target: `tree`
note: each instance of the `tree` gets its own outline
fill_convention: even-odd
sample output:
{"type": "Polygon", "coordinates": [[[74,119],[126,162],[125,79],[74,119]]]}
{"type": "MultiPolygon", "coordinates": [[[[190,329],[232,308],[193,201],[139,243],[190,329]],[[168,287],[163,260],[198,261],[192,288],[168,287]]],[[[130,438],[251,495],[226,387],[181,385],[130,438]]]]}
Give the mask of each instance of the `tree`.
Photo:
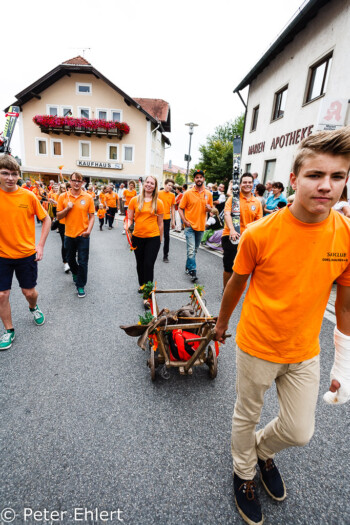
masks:
{"type": "Polygon", "coordinates": [[[185,182],[185,176],[180,172],[178,172],[175,177],[175,182],[177,185],[182,186],[185,182]]]}
{"type": "Polygon", "coordinates": [[[245,118],[244,113],[238,117],[233,121],[228,121],[223,125],[216,127],[214,133],[211,137],[214,140],[219,140],[223,142],[233,142],[233,138],[238,134],[242,139],[243,135],[244,119],[245,118]]]}
{"type": "Polygon", "coordinates": [[[243,133],[244,119],[244,113],[232,121],[228,121],[223,125],[216,127],[213,135],[207,136],[207,143],[198,147],[201,154],[200,162],[196,165],[196,169],[205,170],[206,182],[223,182],[227,186],[232,177],[233,163],[233,140],[234,136],[238,135],[242,137],[243,133]]]}

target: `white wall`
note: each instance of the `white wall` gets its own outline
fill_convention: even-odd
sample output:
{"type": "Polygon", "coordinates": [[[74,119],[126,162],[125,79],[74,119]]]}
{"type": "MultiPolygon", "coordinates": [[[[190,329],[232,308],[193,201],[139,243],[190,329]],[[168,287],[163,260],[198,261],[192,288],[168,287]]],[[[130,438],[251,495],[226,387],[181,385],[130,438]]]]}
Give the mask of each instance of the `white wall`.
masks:
{"type": "MultiPolygon", "coordinates": [[[[334,0],[319,11],[317,15],[269,65],[250,85],[247,116],[241,164],[244,171],[246,164],[251,164],[250,171],[258,173],[262,182],[266,160],[276,159],[276,167],[273,179],[287,184],[297,144],[271,149],[273,140],[287,133],[307,128],[306,134],[316,131],[320,106],[323,97],[303,105],[308,78],[309,68],[330,51],[334,51],[326,94],[348,99],[350,91],[349,58],[350,6],[347,0],[334,0]],[[284,116],[278,120],[271,122],[274,100],[274,93],[288,84],[287,100],[284,116]],[[259,116],[256,130],[251,133],[252,110],[259,104],[259,116]],[[248,155],[249,147],[264,143],[264,147],[256,148],[264,151],[248,155]]],[[[345,125],[350,123],[348,108],[345,125]]],[[[299,141],[303,133],[299,132],[299,141]]]]}

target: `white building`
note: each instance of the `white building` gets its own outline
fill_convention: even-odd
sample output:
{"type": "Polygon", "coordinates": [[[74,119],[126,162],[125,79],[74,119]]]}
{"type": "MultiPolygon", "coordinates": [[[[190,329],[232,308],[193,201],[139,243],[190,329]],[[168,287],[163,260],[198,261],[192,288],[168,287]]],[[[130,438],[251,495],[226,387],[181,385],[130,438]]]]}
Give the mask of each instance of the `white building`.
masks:
{"type": "Polygon", "coordinates": [[[241,164],[243,171],[258,172],[260,181],[273,180],[282,182],[287,186],[296,148],[300,140],[319,129],[331,129],[350,124],[349,107],[350,83],[349,59],[350,3],[346,0],[310,0],[303,3],[289,24],[259,61],[233,91],[237,93],[249,86],[241,164]]]}

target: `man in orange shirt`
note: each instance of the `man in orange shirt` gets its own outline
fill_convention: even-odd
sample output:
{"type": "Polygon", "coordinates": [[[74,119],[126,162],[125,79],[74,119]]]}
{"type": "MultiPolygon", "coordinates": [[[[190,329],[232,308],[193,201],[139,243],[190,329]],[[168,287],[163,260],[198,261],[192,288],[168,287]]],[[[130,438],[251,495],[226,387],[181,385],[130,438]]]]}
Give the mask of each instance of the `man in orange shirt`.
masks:
{"type": "Polygon", "coordinates": [[[201,242],[205,228],[206,214],[210,212],[213,205],[213,198],[211,192],[204,187],[205,179],[204,172],[198,169],[194,174],[194,180],[195,186],[191,189],[186,191],[183,196],[179,205],[179,212],[182,220],[185,226],[185,232],[187,247],[186,271],[191,277],[192,282],[197,281],[196,266],[196,254],[201,242]]]}
{"type": "Polygon", "coordinates": [[[170,226],[173,230],[175,227],[175,196],[173,192],[174,186],[174,181],[171,179],[166,179],[164,185],[164,190],[159,191],[158,198],[163,202],[164,206],[164,212],[163,227],[164,235],[163,258],[163,262],[169,263],[168,257],[169,253],[170,235],[170,226]]]}
{"type": "MultiPolygon", "coordinates": [[[[225,289],[226,285],[232,274],[232,270],[233,264],[237,251],[240,234],[235,231],[232,220],[232,195],[227,201],[224,208],[225,224],[221,240],[223,251],[223,264],[224,268],[223,277],[223,288],[225,289]]],[[[248,224],[262,218],[263,214],[261,203],[252,193],[254,181],[253,176],[249,173],[244,173],[240,179],[240,230],[242,235],[248,224]]]]}
{"type": "Polygon", "coordinates": [[[10,348],[15,337],[11,314],[11,309],[9,299],[13,275],[14,272],[24,295],[29,304],[29,308],[33,315],[35,324],[39,326],[44,324],[45,318],[37,303],[38,293],[36,289],[37,279],[37,262],[42,259],[45,242],[50,229],[51,220],[33,193],[18,186],[17,182],[20,175],[20,168],[17,162],[11,156],[3,155],[0,159],[0,316],[6,332],[0,338],[0,351],[10,348]],[[42,221],[42,228],[39,242],[35,246],[35,228],[34,215],[42,221]]]}
{"type": "Polygon", "coordinates": [[[113,186],[109,185],[107,188],[107,192],[105,198],[105,202],[107,213],[109,228],[107,229],[112,229],[113,227],[113,222],[116,214],[118,210],[118,202],[119,198],[117,193],[113,191],[113,186]]]}
{"type": "Polygon", "coordinates": [[[90,234],[94,225],[95,211],[94,202],[91,196],[80,188],[83,182],[83,176],[77,172],[73,172],[70,177],[71,188],[68,192],[60,194],[57,205],[57,218],[60,220],[65,217],[65,247],[67,251],[67,258],[70,269],[72,273],[73,280],[76,285],[79,298],[83,298],[86,294],[84,289],[87,282],[89,250],[90,234]]]}
{"type": "Polygon", "coordinates": [[[331,374],[331,386],[324,398],[328,403],[344,403],[350,399],[350,255],[349,251],[350,221],[331,208],[338,200],[348,179],[350,164],[350,127],[334,131],[318,132],[303,140],[297,153],[290,178],[291,185],[295,191],[295,198],[292,204],[248,226],[241,238],[233,269],[233,274],[226,287],[216,328],[216,340],[223,341],[230,317],[240,298],[250,275],[251,280],[244,302],[236,335],[237,383],[237,398],[233,415],[231,447],[234,465],[234,488],[236,505],[243,519],[250,524],[262,524],[263,517],[254,479],[258,463],[263,486],[273,500],[282,501],[286,496],[286,487],[273,459],[276,453],[290,446],[301,446],[308,443],[314,433],[315,413],[319,384],[319,333],[333,282],[337,281],[336,319],[337,325],[334,332],[335,359],[331,374]],[[280,409],[278,416],[257,432],[255,431],[263,405],[264,395],[275,381],[280,409]]]}

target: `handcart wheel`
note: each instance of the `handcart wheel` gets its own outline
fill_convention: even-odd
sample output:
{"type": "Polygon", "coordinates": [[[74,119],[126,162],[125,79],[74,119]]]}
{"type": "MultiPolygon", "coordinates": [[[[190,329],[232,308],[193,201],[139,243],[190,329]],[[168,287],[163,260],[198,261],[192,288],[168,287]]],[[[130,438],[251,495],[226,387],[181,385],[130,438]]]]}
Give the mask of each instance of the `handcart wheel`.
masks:
{"type": "Polygon", "coordinates": [[[214,379],[217,375],[217,359],[216,352],[210,344],[208,347],[207,362],[207,364],[209,368],[209,375],[211,379],[214,379]]]}

